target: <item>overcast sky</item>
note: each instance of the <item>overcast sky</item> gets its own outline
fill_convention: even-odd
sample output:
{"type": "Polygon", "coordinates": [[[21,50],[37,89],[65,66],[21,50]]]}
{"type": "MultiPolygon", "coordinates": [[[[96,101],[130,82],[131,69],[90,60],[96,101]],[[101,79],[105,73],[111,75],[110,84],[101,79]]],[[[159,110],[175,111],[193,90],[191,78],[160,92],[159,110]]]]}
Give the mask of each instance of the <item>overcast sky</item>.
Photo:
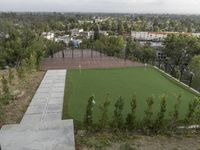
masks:
{"type": "Polygon", "coordinates": [[[167,13],[196,14],[200,14],[200,0],[0,0],[0,11],[50,11],[50,12],[54,11],[65,12],[109,12],[140,13],[167,13]]]}

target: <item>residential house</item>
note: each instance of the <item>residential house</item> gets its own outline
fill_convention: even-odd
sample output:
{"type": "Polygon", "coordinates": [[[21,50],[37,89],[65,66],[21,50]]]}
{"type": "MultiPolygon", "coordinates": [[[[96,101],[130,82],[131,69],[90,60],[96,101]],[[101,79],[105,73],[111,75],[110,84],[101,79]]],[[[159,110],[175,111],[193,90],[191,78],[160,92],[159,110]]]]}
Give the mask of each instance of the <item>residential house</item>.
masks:
{"type": "Polygon", "coordinates": [[[43,37],[49,40],[54,40],[55,34],[52,32],[43,32],[42,35],[43,37]]]}

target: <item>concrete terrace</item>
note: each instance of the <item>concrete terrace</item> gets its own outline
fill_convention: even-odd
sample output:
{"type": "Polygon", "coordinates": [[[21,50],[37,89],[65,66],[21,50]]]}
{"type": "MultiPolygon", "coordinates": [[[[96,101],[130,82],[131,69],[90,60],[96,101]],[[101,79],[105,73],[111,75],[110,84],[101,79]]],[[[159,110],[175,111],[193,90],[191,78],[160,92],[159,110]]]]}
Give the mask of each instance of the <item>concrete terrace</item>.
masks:
{"type": "Polygon", "coordinates": [[[62,120],[62,112],[64,96],[65,81],[66,75],[66,70],[48,70],[44,78],[34,96],[23,118],[19,124],[9,125],[4,125],[0,131],[0,143],[2,147],[2,150],[62,150],[75,150],[73,120],[62,120]]]}

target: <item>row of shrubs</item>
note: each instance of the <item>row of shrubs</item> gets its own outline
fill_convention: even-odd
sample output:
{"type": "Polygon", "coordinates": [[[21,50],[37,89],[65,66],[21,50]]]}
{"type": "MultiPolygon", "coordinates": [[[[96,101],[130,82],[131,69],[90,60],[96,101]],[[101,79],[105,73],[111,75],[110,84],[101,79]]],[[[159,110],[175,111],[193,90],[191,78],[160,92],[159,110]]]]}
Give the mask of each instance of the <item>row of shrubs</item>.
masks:
{"type": "Polygon", "coordinates": [[[178,126],[184,125],[184,126],[196,124],[200,124],[200,98],[196,97],[188,103],[188,108],[187,112],[184,118],[180,119],[179,109],[181,102],[181,96],[179,95],[176,99],[173,109],[169,114],[167,118],[167,110],[166,97],[161,95],[160,100],[160,105],[159,112],[155,114],[153,110],[154,98],[153,96],[146,98],[146,107],[144,111],[144,116],[141,122],[136,119],[136,113],[137,103],[136,96],[133,96],[130,102],[131,107],[130,111],[124,119],[123,115],[124,103],[124,99],[121,97],[117,100],[114,107],[115,107],[112,118],[111,123],[109,120],[108,110],[110,106],[110,101],[108,97],[105,102],[100,106],[101,114],[99,119],[98,117],[99,123],[94,123],[93,117],[93,113],[95,101],[94,100],[94,96],[91,96],[88,101],[84,118],[84,127],[87,131],[104,130],[109,130],[116,131],[120,130],[133,131],[140,131],[146,134],[155,134],[162,133],[170,131],[171,132],[176,132],[178,126]]]}

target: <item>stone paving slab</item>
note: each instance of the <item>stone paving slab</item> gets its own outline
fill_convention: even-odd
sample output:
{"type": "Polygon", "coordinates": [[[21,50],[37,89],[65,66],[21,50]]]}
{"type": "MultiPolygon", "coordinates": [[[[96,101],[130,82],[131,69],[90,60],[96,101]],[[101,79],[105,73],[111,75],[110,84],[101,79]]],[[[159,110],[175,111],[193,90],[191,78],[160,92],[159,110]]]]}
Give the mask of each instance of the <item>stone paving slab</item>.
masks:
{"type": "Polygon", "coordinates": [[[42,114],[45,110],[45,109],[42,104],[38,105],[30,105],[27,110],[25,114],[25,115],[36,114],[42,114]]]}
{"type": "Polygon", "coordinates": [[[35,124],[34,125],[41,121],[43,116],[42,114],[25,114],[23,118],[20,123],[22,125],[33,124],[31,125],[35,124]]]}
{"type": "Polygon", "coordinates": [[[59,104],[49,104],[46,110],[46,113],[54,113],[61,112],[62,114],[62,111],[63,105],[59,104]]]}
{"type": "Polygon", "coordinates": [[[63,99],[64,97],[64,93],[62,92],[54,92],[56,93],[51,93],[51,97],[54,98],[58,98],[56,99],[60,98],[63,99]]]}
{"type": "Polygon", "coordinates": [[[50,87],[39,87],[38,90],[40,93],[49,93],[50,91],[50,87]]]}
{"type": "Polygon", "coordinates": [[[56,112],[58,113],[46,113],[43,119],[43,121],[58,121],[62,119],[62,113],[60,112],[56,112]]]}
{"type": "Polygon", "coordinates": [[[50,88],[52,84],[41,84],[39,88],[50,88]]]}
{"type": "Polygon", "coordinates": [[[55,82],[54,87],[58,87],[63,88],[64,87],[63,83],[56,83],[55,82]]]}
{"type": "Polygon", "coordinates": [[[59,98],[50,98],[48,103],[51,104],[61,104],[62,105],[63,104],[63,100],[59,98]]]}
{"type": "Polygon", "coordinates": [[[20,126],[22,127],[15,129],[17,130],[2,130],[0,136],[1,145],[3,150],[75,150],[74,146],[75,144],[73,138],[74,140],[73,125],[73,121],[71,120],[64,120],[66,121],[61,121],[55,122],[52,124],[51,122],[39,124],[35,126],[20,126]]]}
{"type": "Polygon", "coordinates": [[[38,99],[33,99],[30,105],[28,106],[41,105],[45,105],[47,102],[46,103],[47,99],[40,99],[42,100],[38,99]]]}

